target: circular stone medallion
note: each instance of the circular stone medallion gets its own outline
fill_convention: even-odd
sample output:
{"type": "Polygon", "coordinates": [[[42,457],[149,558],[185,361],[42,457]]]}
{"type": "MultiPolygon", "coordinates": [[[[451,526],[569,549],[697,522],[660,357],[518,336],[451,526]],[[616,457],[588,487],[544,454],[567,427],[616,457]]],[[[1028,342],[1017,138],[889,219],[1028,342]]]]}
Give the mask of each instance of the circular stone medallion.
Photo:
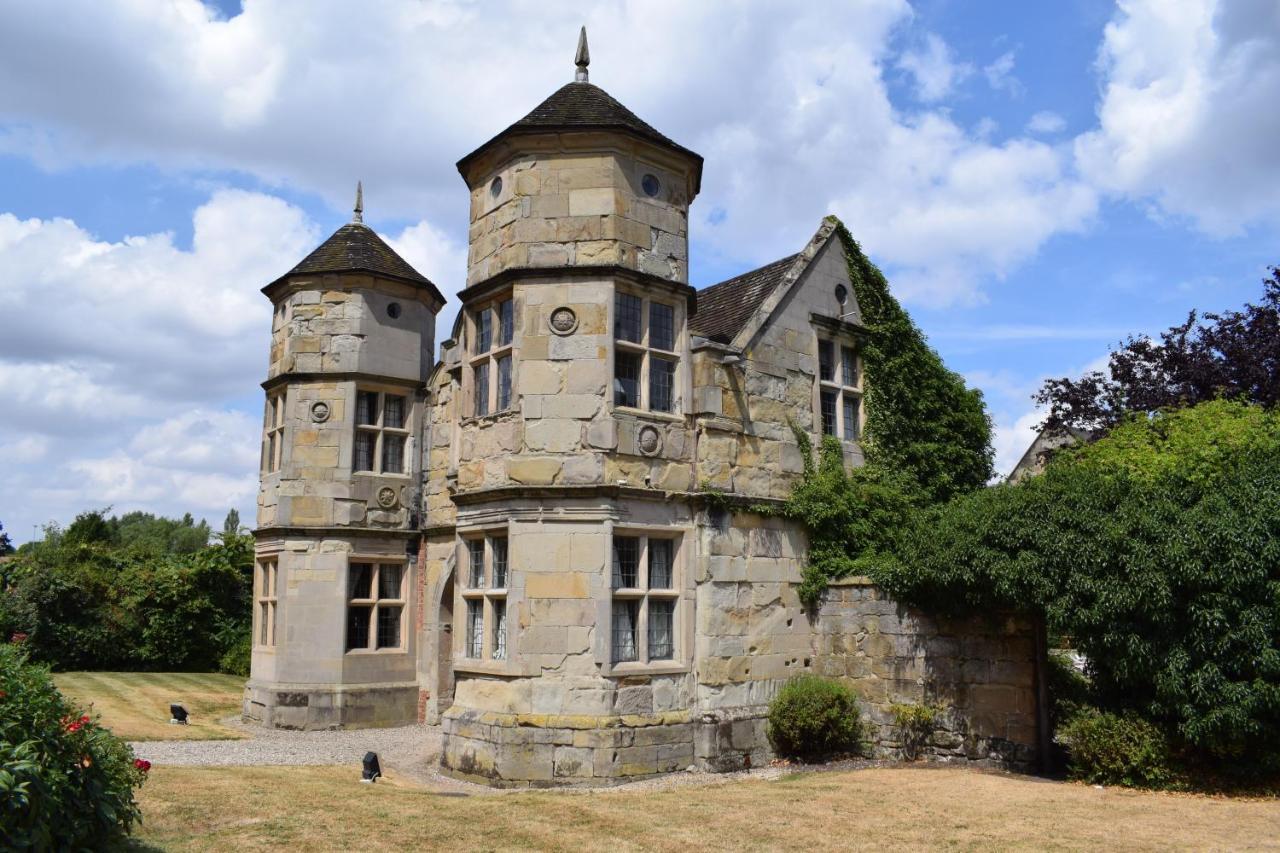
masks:
{"type": "Polygon", "coordinates": [[[646,425],[639,430],[637,443],[641,453],[647,456],[654,456],[661,450],[661,440],[659,432],[657,428],[650,425],[646,425]]]}
{"type": "Polygon", "coordinates": [[[578,322],[575,312],[566,305],[553,310],[550,316],[549,324],[551,329],[555,334],[563,336],[571,334],[577,328],[578,322]]]}
{"type": "Polygon", "coordinates": [[[396,490],[388,486],[384,486],[377,491],[377,501],[380,506],[387,509],[395,507],[398,501],[398,496],[396,490]]]}
{"type": "Polygon", "coordinates": [[[316,423],[322,423],[328,420],[331,413],[331,409],[329,403],[322,401],[316,401],[311,405],[310,410],[311,419],[316,423]]]}

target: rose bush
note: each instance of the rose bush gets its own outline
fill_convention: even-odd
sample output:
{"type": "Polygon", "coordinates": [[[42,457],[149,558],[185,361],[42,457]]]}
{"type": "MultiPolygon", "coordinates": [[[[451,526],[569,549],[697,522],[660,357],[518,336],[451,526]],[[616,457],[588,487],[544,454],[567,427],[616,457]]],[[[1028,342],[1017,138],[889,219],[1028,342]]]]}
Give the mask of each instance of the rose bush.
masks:
{"type": "Polygon", "coordinates": [[[29,663],[22,648],[16,644],[0,645],[0,848],[8,850],[99,849],[121,842],[141,818],[133,791],[143,783],[151,764],[135,758],[128,745],[64,699],[55,689],[46,668],[29,663]]]}

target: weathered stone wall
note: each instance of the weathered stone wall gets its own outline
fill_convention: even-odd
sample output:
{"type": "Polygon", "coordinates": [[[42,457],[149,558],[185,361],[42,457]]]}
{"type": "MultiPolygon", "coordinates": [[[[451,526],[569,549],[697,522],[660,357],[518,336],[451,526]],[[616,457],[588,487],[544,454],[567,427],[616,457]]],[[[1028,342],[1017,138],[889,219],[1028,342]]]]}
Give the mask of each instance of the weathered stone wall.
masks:
{"type": "Polygon", "coordinates": [[[406,539],[399,534],[350,536],[285,536],[259,530],[256,551],[258,559],[277,560],[278,574],[276,645],[255,645],[252,654],[252,675],[247,685],[243,709],[246,718],[277,727],[300,728],[404,724],[415,720],[417,633],[411,629],[418,609],[410,597],[402,614],[405,642],[403,650],[347,653],[345,649],[348,568],[351,561],[369,560],[406,561],[406,539]]]}
{"type": "MultiPolygon", "coordinates": [[[[760,498],[786,498],[803,470],[803,462],[791,425],[815,437],[820,431],[817,389],[819,333],[813,315],[834,319],[848,313],[847,321],[857,322],[859,315],[839,241],[830,238],[830,228],[824,227],[802,254],[788,280],[795,281],[782,299],[766,303],[768,321],[739,343],[743,349],[742,360],[728,366],[721,362],[726,348],[702,343],[693,354],[693,386],[694,412],[704,433],[698,443],[696,482],[727,493],[760,498]],[[842,306],[834,296],[837,284],[846,287],[848,301],[842,306]]],[[[842,441],[847,465],[860,465],[864,454],[858,441],[842,441]]]]}
{"type": "Polygon", "coordinates": [[[929,755],[1023,767],[1032,763],[1035,744],[1034,638],[1029,623],[1011,618],[938,620],[892,601],[865,578],[833,581],[815,614],[804,610],[796,593],[806,542],[802,531],[793,523],[746,514],[713,513],[712,523],[701,529],[708,562],[698,585],[697,715],[707,726],[698,745],[698,762],[722,770],[759,763],[771,757],[764,723],[768,704],[789,678],[804,672],[845,680],[858,692],[868,727],[869,745],[876,755],[899,755],[901,744],[890,707],[895,704],[925,704],[941,708],[937,728],[924,751],[929,755]]]}
{"type": "Polygon", "coordinates": [[[687,165],[652,147],[608,135],[576,134],[571,137],[524,138],[521,153],[504,162],[492,159],[475,167],[471,196],[471,223],[469,233],[468,284],[475,284],[510,268],[619,265],[676,281],[688,280],[687,211],[691,196],[687,165]],[[662,189],[650,198],[641,188],[644,174],[657,176],[662,189]],[[501,182],[495,194],[495,179],[501,182]]]}
{"type": "Polygon", "coordinates": [[[677,411],[668,413],[623,409],[612,405],[614,299],[617,287],[641,287],[610,276],[579,278],[529,276],[511,288],[516,327],[512,348],[513,391],[511,409],[476,417],[470,347],[466,341],[445,347],[443,368],[433,380],[432,450],[428,474],[428,509],[443,508],[442,489],[452,482],[458,493],[507,486],[622,485],[682,493],[693,488],[693,435],[686,416],[690,370],[684,289],[673,287],[662,293],[652,281],[642,286],[674,305],[679,363],[676,376],[677,411]],[[561,335],[551,329],[551,314],[562,307],[572,310],[577,324],[571,334],[561,335]],[[651,430],[655,439],[652,445],[641,439],[651,430]],[[447,436],[446,423],[455,427],[447,436]]]}

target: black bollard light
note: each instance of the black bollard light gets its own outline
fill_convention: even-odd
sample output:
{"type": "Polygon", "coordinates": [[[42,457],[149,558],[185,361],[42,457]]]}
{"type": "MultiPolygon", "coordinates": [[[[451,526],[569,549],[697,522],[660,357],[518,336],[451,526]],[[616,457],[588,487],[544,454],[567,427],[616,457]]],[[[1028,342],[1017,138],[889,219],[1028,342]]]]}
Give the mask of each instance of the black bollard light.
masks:
{"type": "Polygon", "coordinates": [[[377,754],[369,750],[363,758],[363,769],[361,782],[366,783],[373,783],[377,778],[381,776],[380,766],[377,754]]]}
{"type": "Polygon", "coordinates": [[[170,723],[184,725],[188,725],[188,712],[182,704],[175,703],[170,705],[171,718],[170,723]]]}

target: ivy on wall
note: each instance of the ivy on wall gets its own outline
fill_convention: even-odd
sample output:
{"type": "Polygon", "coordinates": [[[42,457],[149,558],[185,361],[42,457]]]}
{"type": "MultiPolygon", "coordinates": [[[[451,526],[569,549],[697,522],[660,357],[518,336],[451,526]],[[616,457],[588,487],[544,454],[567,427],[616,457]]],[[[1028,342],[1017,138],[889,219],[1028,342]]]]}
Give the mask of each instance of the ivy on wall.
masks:
{"type": "Polygon", "coordinates": [[[868,463],[910,476],[930,500],[938,501],[984,486],[993,476],[991,425],[980,390],[967,388],[961,376],[947,368],[899,302],[891,295],[885,275],[868,259],[846,227],[838,219],[830,217],[845,253],[848,271],[868,335],[862,353],[866,385],[866,418],[865,441],[868,463]]]}

